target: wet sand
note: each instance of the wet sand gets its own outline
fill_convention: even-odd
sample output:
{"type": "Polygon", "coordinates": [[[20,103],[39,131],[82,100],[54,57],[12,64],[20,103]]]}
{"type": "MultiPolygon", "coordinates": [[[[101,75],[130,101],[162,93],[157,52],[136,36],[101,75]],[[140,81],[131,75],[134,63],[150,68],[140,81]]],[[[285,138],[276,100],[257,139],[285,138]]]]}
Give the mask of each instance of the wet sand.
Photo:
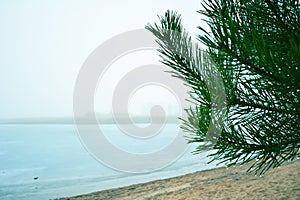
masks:
{"type": "Polygon", "coordinates": [[[89,194],[66,198],[62,198],[62,200],[96,200],[103,199],[107,200],[116,199],[186,199],[199,199],[203,200],[210,199],[226,200],[237,199],[250,200],[255,199],[264,200],[282,200],[290,199],[300,200],[300,160],[295,161],[275,169],[270,170],[262,177],[252,175],[246,173],[247,166],[238,166],[227,168],[221,168],[205,171],[198,172],[178,177],[155,181],[123,187],[115,189],[106,190],[89,194]]]}

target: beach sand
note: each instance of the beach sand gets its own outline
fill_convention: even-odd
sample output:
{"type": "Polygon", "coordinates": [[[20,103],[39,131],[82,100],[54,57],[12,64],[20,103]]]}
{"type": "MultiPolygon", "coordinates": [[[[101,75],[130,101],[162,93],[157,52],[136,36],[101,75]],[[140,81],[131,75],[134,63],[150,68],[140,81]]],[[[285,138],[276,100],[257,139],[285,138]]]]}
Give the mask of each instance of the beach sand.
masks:
{"type": "Polygon", "coordinates": [[[297,160],[275,169],[270,170],[262,177],[251,174],[247,174],[246,171],[248,166],[238,166],[227,168],[221,168],[205,171],[198,172],[178,177],[160,180],[113,189],[67,198],[61,198],[64,200],[92,200],[105,199],[109,200],[114,199],[198,199],[202,200],[211,199],[225,200],[238,199],[276,200],[283,199],[281,200],[291,199],[300,200],[300,161],[297,160]]]}

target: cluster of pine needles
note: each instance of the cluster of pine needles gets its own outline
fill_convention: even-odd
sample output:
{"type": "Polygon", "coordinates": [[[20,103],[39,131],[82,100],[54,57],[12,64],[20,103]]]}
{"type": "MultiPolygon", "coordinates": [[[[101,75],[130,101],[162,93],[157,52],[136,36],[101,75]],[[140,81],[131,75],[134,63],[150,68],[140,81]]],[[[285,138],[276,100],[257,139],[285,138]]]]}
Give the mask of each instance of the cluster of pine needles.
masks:
{"type": "Polygon", "coordinates": [[[182,129],[189,134],[188,141],[200,143],[194,153],[199,153],[205,150],[214,150],[209,157],[229,166],[237,164],[253,163],[248,170],[258,174],[264,174],[269,168],[274,168],[299,157],[300,139],[300,4],[298,0],[264,0],[222,0],[202,2],[203,10],[197,11],[208,26],[209,30],[199,27],[199,34],[196,39],[206,46],[205,50],[200,49],[199,45],[191,39],[181,22],[181,17],[176,11],[168,11],[163,15],[159,17],[159,23],[149,24],[145,28],[154,34],[160,47],[158,50],[161,57],[161,62],[173,69],[173,76],[183,79],[190,89],[190,100],[194,106],[185,109],[188,115],[187,119],[183,119],[182,129]],[[226,98],[218,96],[223,91],[226,98]],[[222,81],[217,84],[218,76],[222,81]]]}

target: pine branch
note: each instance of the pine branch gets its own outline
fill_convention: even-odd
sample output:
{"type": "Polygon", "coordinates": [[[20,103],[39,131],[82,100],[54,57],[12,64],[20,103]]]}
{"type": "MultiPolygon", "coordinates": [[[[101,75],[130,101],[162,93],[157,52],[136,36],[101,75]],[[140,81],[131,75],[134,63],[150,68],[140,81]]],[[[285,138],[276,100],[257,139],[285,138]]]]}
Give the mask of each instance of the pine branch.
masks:
{"type": "Polygon", "coordinates": [[[204,10],[198,12],[208,18],[205,22],[210,26],[210,32],[199,27],[202,34],[197,38],[209,48],[208,53],[217,68],[223,79],[228,102],[224,128],[216,144],[211,144],[207,138],[207,133],[210,123],[215,120],[211,116],[212,109],[211,100],[217,97],[209,97],[209,83],[204,81],[206,77],[205,73],[212,65],[207,56],[191,40],[186,31],[182,26],[180,16],[175,12],[167,11],[165,16],[160,16],[160,25],[149,26],[145,27],[156,36],[162,58],[162,62],[176,71],[174,76],[181,78],[190,86],[191,99],[195,100],[195,107],[186,109],[189,119],[183,119],[182,129],[192,134],[188,142],[198,142],[199,145],[195,153],[210,149],[217,149],[216,153],[210,155],[212,159],[229,165],[241,164],[254,161],[249,170],[261,175],[271,168],[277,167],[286,162],[297,158],[300,153],[300,68],[300,9],[298,1],[278,1],[224,0],[208,1],[203,2],[204,10]]]}
{"type": "Polygon", "coordinates": [[[173,75],[174,76],[182,79],[192,88],[191,93],[191,98],[194,99],[195,94],[198,102],[209,107],[210,107],[210,97],[209,92],[204,80],[203,71],[209,70],[208,66],[212,64],[204,52],[199,49],[198,45],[192,42],[191,38],[183,28],[181,24],[181,17],[175,12],[171,11],[167,11],[164,16],[159,16],[160,24],[154,23],[154,27],[150,24],[146,25],[146,29],[153,33],[157,38],[157,42],[161,48],[158,50],[162,59],[161,62],[175,70],[176,71],[172,71],[173,75]]]}

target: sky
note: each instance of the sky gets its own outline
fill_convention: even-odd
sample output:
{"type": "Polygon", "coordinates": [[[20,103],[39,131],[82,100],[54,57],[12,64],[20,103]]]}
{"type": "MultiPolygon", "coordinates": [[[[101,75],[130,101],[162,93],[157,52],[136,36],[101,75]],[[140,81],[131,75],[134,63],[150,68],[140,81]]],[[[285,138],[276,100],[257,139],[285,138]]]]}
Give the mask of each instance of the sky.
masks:
{"type": "MultiPolygon", "coordinates": [[[[179,0],[161,0],[143,1],[133,0],[121,1],[111,0],[107,1],[101,0],[55,0],[51,1],[37,0],[0,0],[0,7],[0,115],[0,119],[11,118],[44,117],[73,116],[73,92],[76,79],[82,65],[92,51],[105,41],[118,34],[135,29],[142,28],[149,22],[157,21],[157,14],[162,14],[168,9],[177,10],[182,16],[183,24],[194,39],[199,32],[197,28],[201,23],[201,17],[196,11],[201,8],[200,0],[191,0],[187,1],[179,0]]],[[[136,113],[140,113],[148,105],[159,102],[170,110],[176,107],[176,100],[169,91],[161,92],[160,98],[151,102],[146,94],[150,94],[155,100],[155,93],[161,89],[153,87],[143,88],[149,92],[138,91],[128,106],[136,113]],[[146,98],[149,102],[145,102],[142,97],[146,98]]],[[[104,103],[95,103],[95,112],[110,112],[110,107],[104,103]]],[[[107,87],[107,92],[112,88],[107,87]]]]}

